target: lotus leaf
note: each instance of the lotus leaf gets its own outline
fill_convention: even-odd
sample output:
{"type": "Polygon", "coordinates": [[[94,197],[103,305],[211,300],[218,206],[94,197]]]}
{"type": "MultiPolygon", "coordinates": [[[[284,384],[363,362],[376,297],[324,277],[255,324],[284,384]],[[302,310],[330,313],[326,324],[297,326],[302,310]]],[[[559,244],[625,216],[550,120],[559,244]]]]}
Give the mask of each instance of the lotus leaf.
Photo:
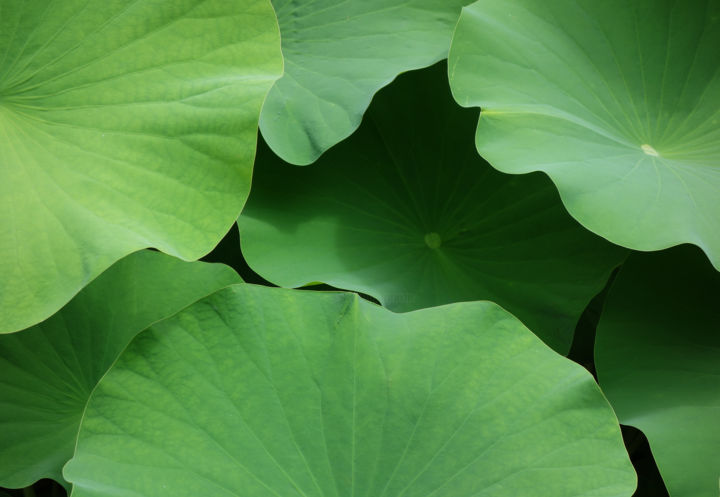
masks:
{"type": "Polygon", "coordinates": [[[260,122],[263,135],[275,152],[288,162],[305,165],[311,163],[326,150],[351,134],[358,126],[374,94],[403,71],[427,66],[447,57],[452,30],[463,6],[472,0],[292,0],[273,0],[282,32],[282,47],[285,58],[285,74],[274,85],[264,106],[260,122]]]}
{"type": "Polygon", "coordinates": [[[639,428],[645,433],[670,495],[674,497],[703,497],[717,494],[720,477],[720,330],[720,275],[696,247],[687,245],[656,253],[632,255],[621,270],[609,293],[597,331],[596,360],[599,382],[622,423],[639,428]]]}
{"type": "Polygon", "coordinates": [[[487,299],[502,305],[559,352],[568,352],[576,322],[590,299],[602,289],[613,267],[622,261],[626,252],[585,230],[566,213],[551,182],[540,173],[518,177],[497,172],[476,154],[471,138],[478,112],[457,107],[449,92],[444,63],[404,75],[377,95],[359,131],[307,168],[290,167],[263,147],[258,153],[252,194],[238,222],[243,253],[250,266],[267,280],[284,287],[296,287],[317,281],[370,294],[393,311],[406,311],[454,302],[487,299]]]}
{"type": "Polygon", "coordinates": [[[720,269],[720,71],[720,2],[699,0],[678,2],[667,0],[551,0],[480,0],[464,9],[455,32],[449,58],[451,86],[459,104],[482,107],[476,138],[477,149],[495,168],[508,173],[545,172],[553,179],[569,212],[585,227],[619,245],[643,251],[661,249],[683,243],[695,243],[707,253],[716,268],[720,269]]]}
{"type": "Polygon", "coordinates": [[[348,293],[307,292],[240,284],[222,290],[138,335],[94,391],[83,420],[75,456],[63,471],[74,486],[73,497],[97,497],[111,495],[246,495],[256,497],[437,497],[548,495],[557,496],[630,497],[636,479],[621,441],[618,423],[589,372],[555,353],[504,310],[489,302],[464,303],[398,315],[348,293]]]}
{"type": "Polygon", "coordinates": [[[0,5],[0,259],[0,333],[12,332],[36,324],[54,313],[91,280],[121,257],[148,246],[187,260],[196,259],[213,249],[237,217],[249,191],[259,115],[263,99],[282,71],[278,25],[269,0],[115,0],[110,2],[79,0],[1,0],[0,5]]]}
{"type": "Polygon", "coordinates": [[[218,264],[182,262],[161,253],[142,251],[126,257],[103,273],[57,313],[43,323],[17,333],[0,335],[0,476],[0,485],[13,488],[24,487],[41,478],[52,478],[62,483],[61,468],[72,456],[80,421],[91,391],[133,336],[154,322],[170,315],[221,288],[239,281],[237,274],[228,267],[218,264]]]}

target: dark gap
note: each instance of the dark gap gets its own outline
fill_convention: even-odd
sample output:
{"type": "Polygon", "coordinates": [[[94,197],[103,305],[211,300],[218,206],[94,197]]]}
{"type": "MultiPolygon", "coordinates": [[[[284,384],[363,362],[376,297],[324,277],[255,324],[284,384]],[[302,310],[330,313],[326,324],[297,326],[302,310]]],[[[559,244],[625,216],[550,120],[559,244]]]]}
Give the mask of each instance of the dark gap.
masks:
{"type": "Polygon", "coordinates": [[[241,252],[239,232],[236,222],[215,248],[207,255],[200,260],[208,262],[222,263],[231,267],[238,273],[245,282],[260,285],[274,287],[276,286],[266,280],[252,270],[243,257],[241,252]]]}
{"type": "MultiPolygon", "coordinates": [[[[237,224],[233,224],[231,229],[215,248],[214,250],[200,260],[207,262],[223,263],[233,268],[242,278],[245,282],[272,287],[276,286],[263,278],[254,271],[247,263],[242,254],[240,247],[240,239],[239,230],[237,224]]],[[[318,284],[300,288],[299,290],[322,291],[345,291],[326,284],[318,284]]],[[[379,305],[381,304],[372,296],[357,292],[363,298],[379,305]]]]}
{"type": "MultiPolygon", "coordinates": [[[[621,425],[623,439],[631,461],[638,477],[638,487],[632,497],[670,497],[654,459],[647,439],[641,431],[633,427],[621,425]]],[[[614,281],[620,266],[612,272],[603,290],[594,297],[585,309],[578,322],[568,358],[584,367],[597,379],[594,357],[594,346],[597,328],[608,292],[614,281]]]]}
{"type": "Polygon", "coordinates": [[[630,426],[621,425],[623,439],[631,461],[636,471],[638,478],[638,487],[632,497],[670,497],[650,449],[649,443],[645,435],[639,430],[630,426]]]}
{"type": "Polygon", "coordinates": [[[605,286],[590,302],[583,312],[577,323],[568,357],[570,359],[586,368],[593,376],[597,380],[596,370],[594,360],[594,347],[596,331],[608,292],[621,266],[619,266],[613,270],[605,286]]]}
{"type": "Polygon", "coordinates": [[[0,496],[17,497],[67,497],[67,493],[64,487],[53,480],[49,479],[42,479],[31,486],[24,489],[6,489],[0,486],[0,496]]]}

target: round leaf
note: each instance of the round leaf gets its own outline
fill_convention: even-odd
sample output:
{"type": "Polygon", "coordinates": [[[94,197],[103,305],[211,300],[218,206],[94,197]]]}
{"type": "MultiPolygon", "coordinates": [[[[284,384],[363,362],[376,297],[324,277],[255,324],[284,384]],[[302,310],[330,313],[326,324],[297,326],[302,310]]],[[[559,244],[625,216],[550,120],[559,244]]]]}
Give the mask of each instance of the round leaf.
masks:
{"type": "Polygon", "coordinates": [[[720,477],[720,338],[720,274],[714,270],[702,253],[692,246],[683,246],[659,253],[632,255],[624,265],[610,291],[598,328],[596,346],[596,363],[600,384],[614,407],[622,423],[637,427],[646,434],[656,461],[670,494],[674,497],[703,497],[717,494],[720,477]]]}
{"type": "Polygon", "coordinates": [[[617,244],[640,250],[656,250],[687,242],[700,246],[709,256],[716,268],[720,268],[720,109],[720,3],[695,0],[680,2],[648,0],[559,0],[545,3],[534,0],[481,0],[465,8],[456,29],[450,53],[450,75],[454,96],[462,105],[482,107],[476,138],[477,149],[495,167],[507,173],[546,172],[554,181],[569,212],[586,227],[617,244]]]}
{"type": "Polygon", "coordinates": [[[398,315],[351,294],[307,292],[238,284],[220,291],[139,335],[99,384],[87,408],[75,456],[63,471],[74,486],[73,497],[96,497],[110,495],[220,495],[334,497],[446,497],[539,495],[567,496],[630,497],[636,478],[623,447],[616,419],[588,371],[551,351],[510,314],[490,302],[459,304],[398,315]]]}
{"type": "Polygon", "coordinates": [[[61,468],[72,456],[81,417],[91,391],[133,336],[154,322],[170,315],[218,289],[239,281],[237,274],[228,267],[217,264],[183,262],[157,252],[143,251],[124,258],[94,280],[60,311],[43,323],[18,333],[0,336],[0,461],[0,486],[20,488],[46,476],[62,482],[61,468]]]}
{"type": "Polygon", "coordinates": [[[310,164],[326,150],[351,134],[358,126],[374,94],[403,71],[424,67],[447,57],[451,34],[462,7],[472,0],[325,0],[273,0],[282,32],[282,47],[285,58],[285,74],[274,85],[263,108],[260,124],[263,135],[273,150],[287,161],[297,164],[310,164]]]}
{"type": "Polygon", "coordinates": [[[317,281],[370,294],[394,311],[406,311],[453,302],[489,299],[506,308],[560,352],[567,352],[576,322],[590,299],[603,288],[611,270],[624,258],[626,252],[585,230],[566,213],[551,182],[540,173],[520,177],[498,173],[477,155],[471,140],[478,112],[457,107],[449,93],[444,63],[431,68],[406,74],[376,96],[359,131],[306,169],[289,166],[262,147],[258,154],[252,194],[238,222],[244,256],[252,268],[269,281],[284,287],[296,287],[317,281]]]}
{"type": "Polygon", "coordinates": [[[119,258],[149,245],[184,259],[196,259],[211,250],[236,219],[248,194],[261,104],[282,67],[277,24],[269,0],[121,0],[109,2],[80,0],[3,0],[0,6],[0,254],[0,334],[34,325],[56,311],[86,284],[119,258]]]}

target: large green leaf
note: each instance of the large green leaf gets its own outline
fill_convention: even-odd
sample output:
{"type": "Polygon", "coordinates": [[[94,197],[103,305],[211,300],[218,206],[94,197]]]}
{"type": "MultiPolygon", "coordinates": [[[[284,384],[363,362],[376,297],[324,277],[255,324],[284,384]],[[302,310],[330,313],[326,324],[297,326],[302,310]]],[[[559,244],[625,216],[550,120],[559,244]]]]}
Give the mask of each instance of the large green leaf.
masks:
{"type": "Polygon", "coordinates": [[[0,486],[20,488],[46,476],[62,482],[61,468],[72,455],[81,417],[91,391],[133,336],[156,321],[164,318],[219,289],[241,280],[227,265],[183,262],[157,252],[143,251],[131,255],[118,262],[92,282],[59,312],[46,321],[22,332],[0,336],[0,486]]]}
{"type": "Polygon", "coordinates": [[[263,135],[273,150],[284,159],[294,164],[310,164],[326,150],[351,134],[358,126],[374,94],[403,71],[424,67],[447,57],[451,34],[462,7],[472,0],[273,0],[282,32],[282,47],[285,58],[285,74],[274,85],[263,108],[260,124],[263,135]]]}
{"type": "Polygon", "coordinates": [[[519,177],[496,172],[475,153],[471,138],[478,112],[457,107],[449,92],[444,62],[434,67],[404,75],[377,95],[359,131],[308,168],[295,168],[284,163],[265,148],[258,153],[252,195],[239,220],[243,253],[251,267],[266,279],[281,286],[294,287],[317,281],[370,294],[394,311],[405,311],[453,302],[486,299],[498,302],[559,351],[568,350],[575,324],[590,299],[601,290],[612,268],[623,259],[625,251],[584,230],[566,213],[551,182],[541,173],[519,177]]]}
{"type": "Polygon", "coordinates": [[[553,352],[508,313],[490,302],[459,304],[398,315],[351,294],[296,291],[243,284],[226,288],[139,335],[102,380],[89,402],[75,455],[63,472],[74,485],[73,496],[144,495],[158,497],[184,495],[356,497],[585,496],[630,496],[636,479],[621,441],[618,423],[588,371],[553,352]]]}
{"type": "Polygon", "coordinates": [[[249,190],[260,108],[267,92],[282,70],[277,24],[269,0],[124,0],[102,1],[72,0],[0,0],[0,282],[0,333],[15,331],[37,323],[55,312],[81,288],[119,258],[149,245],[187,260],[195,259],[212,250],[239,214],[249,190]]]}
{"type": "Polygon", "coordinates": [[[656,250],[686,242],[700,246],[709,256],[716,268],[720,268],[720,74],[720,2],[700,0],[551,0],[481,0],[465,8],[456,29],[450,53],[451,84],[457,101],[466,106],[479,106],[483,109],[476,134],[477,150],[495,167],[510,174],[542,170],[553,179],[569,212],[586,227],[617,244],[640,250],[656,250]]]}
{"type": "Polygon", "coordinates": [[[646,435],[668,490],[673,497],[705,497],[717,495],[720,478],[720,292],[720,273],[716,272],[696,247],[682,246],[664,252],[632,255],[621,270],[610,292],[598,327],[596,347],[596,363],[600,384],[617,412],[621,422],[641,429],[646,435]]]}

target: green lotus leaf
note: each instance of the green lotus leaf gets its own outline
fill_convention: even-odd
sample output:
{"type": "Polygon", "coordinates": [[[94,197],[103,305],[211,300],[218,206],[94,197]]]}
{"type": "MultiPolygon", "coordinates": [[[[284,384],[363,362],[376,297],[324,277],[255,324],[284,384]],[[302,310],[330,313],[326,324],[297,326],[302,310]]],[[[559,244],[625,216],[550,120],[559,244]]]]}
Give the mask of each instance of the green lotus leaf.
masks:
{"type": "Polygon", "coordinates": [[[720,77],[720,3],[695,0],[680,2],[665,0],[556,0],[545,2],[533,0],[479,1],[464,9],[455,32],[449,58],[451,86],[459,104],[482,107],[476,137],[477,150],[495,167],[507,173],[545,172],[553,179],[569,212],[587,228],[617,244],[639,250],[657,250],[683,243],[695,243],[707,253],[716,268],[720,268],[720,77]]]}
{"type": "Polygon", "coordinates": [[[636,478],[623,446],[617,421],[588,371],[555,353],[508,313],[491,302],[463,303],[398,315],[349,293],[297,291],[244,284],[225,288],[138,335],[94,391],[83,420],[75,456],[63,470],[78,497],[117,495],[220,495],[332,497],[436,497],[547,495],[555,496],[631,496],[636,478]]]}
{"type": "Polygon", "coordinates": [[[669,492],[674,497],[703,497],[717,495],[720,478],[720,332],[720,276],[695,246],[682,246],[663,252],[648,254],[633,254],[622,268],[609,293],[597,332],[596,361],[599,382],[622,423],[640,428],[648,438],[655,460],[669,492]]]}
{"type": "Polygon", "coordinates": [[[285,59],[285,73],[274,85],[264,105],[260,121],[263,136],[278,155],[291,163],[305,165],[313,162],[326,150],[351,134],[358,126],[374,94],[402,72],[427,66],[447,57],[452,31],[462,8],[473,0],[273,0],[282,33],[282,48],[285,59]]]}
{"type": "Polygon", "coordinates": [[[277,23],[269,0],[116,0],[111,2],[79,0],[1,0],[0,5],[0,267],[0,334],[34,325],[54,313],[94,277],[122,257],[141,248],[152,247],[187,260],[197,259],[213,248],[238,216],[249,191],[259,115],[264,97],[281,72],[282,64],[277,23]]]}
{"type": "Polygon", "coordinates": [[[227,265],[183,262],[158,252],[142,251],[130,255],[118,262],[92,282],[56,314],[38,325],[20,332],[0,336],[0,486],[20,488],[46,477],[62,482],[61,468],[72,456],[81,418],[91,392],[100,378],[136,334],[156,321],[166,317],[221,288],[241,280],[227,265]]]}
{"type": "Polygon", "coordinates": [[[478,156],[471,140],[478,112],[458,107],[450,96],[444,63],[400,76],[397,81],[377,94],[358,132],[305,169],[289,166],[263,147],[258,153],[252,194],[238,222],[243,253],[250,266],[268,281],[288,288],[321,281],[337,287],[369,293],[393,311],[405,311],[460,301],[493,300],[514,314],[556,350],[566,352],[570,346],[574,326],[589,300],[602,289],[611,271],[625,256],[625,250],[610,244],[579,226],[565,211],[551,182],[540,173],[520,177],[497,172],[478,156]]]}

